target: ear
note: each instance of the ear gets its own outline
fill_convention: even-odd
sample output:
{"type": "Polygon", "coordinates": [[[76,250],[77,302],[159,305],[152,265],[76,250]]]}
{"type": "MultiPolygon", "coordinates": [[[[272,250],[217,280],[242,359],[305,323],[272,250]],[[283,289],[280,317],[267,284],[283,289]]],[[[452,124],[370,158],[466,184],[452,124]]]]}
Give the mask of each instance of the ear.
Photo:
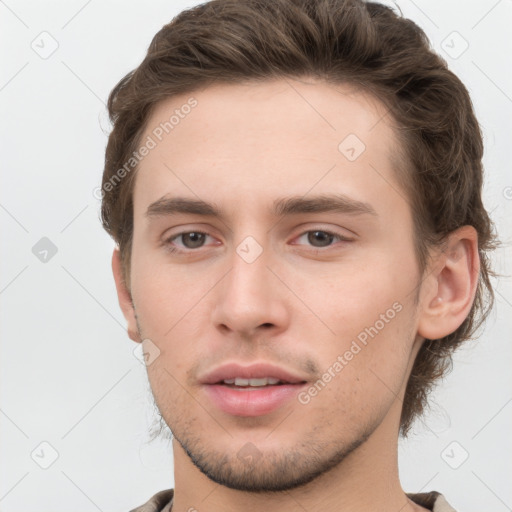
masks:
{"type": "Polygon", "coordinates": [[[429,283],[424,283],[428,292],[423,298],[418,327],[418,334],[427,339],[440,339],[454,332],[465,320],[472,306],[477,288],[480,269],[480,263],[478,251],[478,235],[473,226],[463,226],[450,234],[447,243],[446,248],[437,254],[433,265],[434,271],[430,273],[426,279],[429,283]]]}
{"type": "Polygon", "coordinates": [[[142,341],[138,333],[135,311],[131,295],[126,285],[122,275],[122,269],[120,252],[118,248],[115,247],[112,258],[112,268],[117,292],[119,304],[127,323],[127,332],[131,340],[138,342],[142,341]]]}

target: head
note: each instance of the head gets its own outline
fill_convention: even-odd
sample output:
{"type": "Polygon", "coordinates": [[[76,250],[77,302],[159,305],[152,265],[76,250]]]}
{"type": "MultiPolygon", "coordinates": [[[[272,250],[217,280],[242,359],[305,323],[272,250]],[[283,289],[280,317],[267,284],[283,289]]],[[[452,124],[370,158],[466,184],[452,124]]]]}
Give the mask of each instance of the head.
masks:
{"type": "Polygon", "coordinates": [[[141,65],[117,83],[107,103],[113,126],[106,150],[102,205],[102,224],[118,244],[113,261],[120,300],[132,340],[150,339],[161,354],[147,369],[159,411],[183,447],[202,471],[224,483],[243,488],[243,466],[235,467],[232,456],[250,442],[284,478],[277,486],[283,489],[333,466],[370,436],[391,410],[396,410],[397,428],[406,436],[414,419],[423,413],[431,387],[450,367],[452,352],[475,333],[493,305],[488,254],[496,242],[491,221],[482,203],[482,138],[466,88],[430,48],[424,32],[385,6],[353,0],[214,0],[181,13],[156,34],[141,65]],[[269,438],[269,425],[277,425],[281,410],[259,418],[227,417],[206,402],[199,380],[213,367],[230,360],[266,360],[294,370],[309,383],[300,401],[287,405],[297,432],[289,436],[286,422],[269,438]],[[203,439],[208,427],[218,430],[215,443],[203,439]],[[344,208],[333,207],[333,196],[345,198],[344,208]],[[181,199],[203,201],[201,208],[181,199]],[[307,460],[309,471],[301,471],[301,460],[307,460]],[[204,235],[177,236],[184,232],[204,235]]]}

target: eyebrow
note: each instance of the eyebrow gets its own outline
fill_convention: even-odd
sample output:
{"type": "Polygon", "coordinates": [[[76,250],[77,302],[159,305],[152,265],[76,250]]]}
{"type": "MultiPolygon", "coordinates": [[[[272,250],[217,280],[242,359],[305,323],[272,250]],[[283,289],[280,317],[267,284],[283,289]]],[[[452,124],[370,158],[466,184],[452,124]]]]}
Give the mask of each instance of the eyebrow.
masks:
{"type": "MultiPolygon", "coordinates": [[[[271,212],[275,217],[288,216],[309,213],[324,213],[333,212],[351,215],[367,215],[378,216],[375,210],[370,204],[354,199],[342,194],[320,195],[308,198],[301,196],[296,196],[281,198],[274,201],[271,212]]],[[[168,216],[178,214],[191,214],[221,218],[225,217],[216,205],[197,199],[182,197],[172,197],[164,196],[150,204],[146,212],[146,217],[168,216]]]]}

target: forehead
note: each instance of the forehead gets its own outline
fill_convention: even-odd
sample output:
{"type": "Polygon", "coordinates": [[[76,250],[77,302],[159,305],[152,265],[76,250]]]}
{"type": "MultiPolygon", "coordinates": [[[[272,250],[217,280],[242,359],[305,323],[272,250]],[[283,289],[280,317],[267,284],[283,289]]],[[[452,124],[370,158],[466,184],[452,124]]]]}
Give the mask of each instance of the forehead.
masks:
{"type": "Polygon", "coordinates": [[[218,203],[229,200],[232,208],[264,201],[271,202],[286,192],[292,195],[303,195],[313,190],[317,193],[331,192],[334,187],[358,200],[377,199],[384,193],[401,195],[394,176],[394,155],[396,151],[396,140],[386,108],[379,100],[346,84],[334,85],[315,80],[280,79],[271,81],[240,84],[217,84],[195,92],[170,98],[159,103],[148,120],[142,142],[152,139],[154,146],[138,165],[134,195],[135,213],[143,214],[143,208],[168,193],[178,196],[214,197],[218,203]]]}

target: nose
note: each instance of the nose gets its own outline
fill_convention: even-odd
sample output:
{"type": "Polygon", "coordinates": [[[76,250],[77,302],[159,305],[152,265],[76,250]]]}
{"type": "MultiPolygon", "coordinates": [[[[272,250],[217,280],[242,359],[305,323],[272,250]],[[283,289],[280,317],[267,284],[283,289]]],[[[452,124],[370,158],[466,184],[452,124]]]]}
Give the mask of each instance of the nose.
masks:
{"type": "Polygon", "coordinates": [[[213,321],[215,326],[226,333],[236,333],[238,337],[250,338],[257,335],[259,331],[271,331],[274,335],[286,329],[289,322],[289,310],[286,303],[286,288],[276,276],[275,272],[268,267],[269,259],[264,251],[255,261],[249,262],[234,251],[231,269],[216,288],[217,292],[215,306],[213,310],[213,321]]]}

